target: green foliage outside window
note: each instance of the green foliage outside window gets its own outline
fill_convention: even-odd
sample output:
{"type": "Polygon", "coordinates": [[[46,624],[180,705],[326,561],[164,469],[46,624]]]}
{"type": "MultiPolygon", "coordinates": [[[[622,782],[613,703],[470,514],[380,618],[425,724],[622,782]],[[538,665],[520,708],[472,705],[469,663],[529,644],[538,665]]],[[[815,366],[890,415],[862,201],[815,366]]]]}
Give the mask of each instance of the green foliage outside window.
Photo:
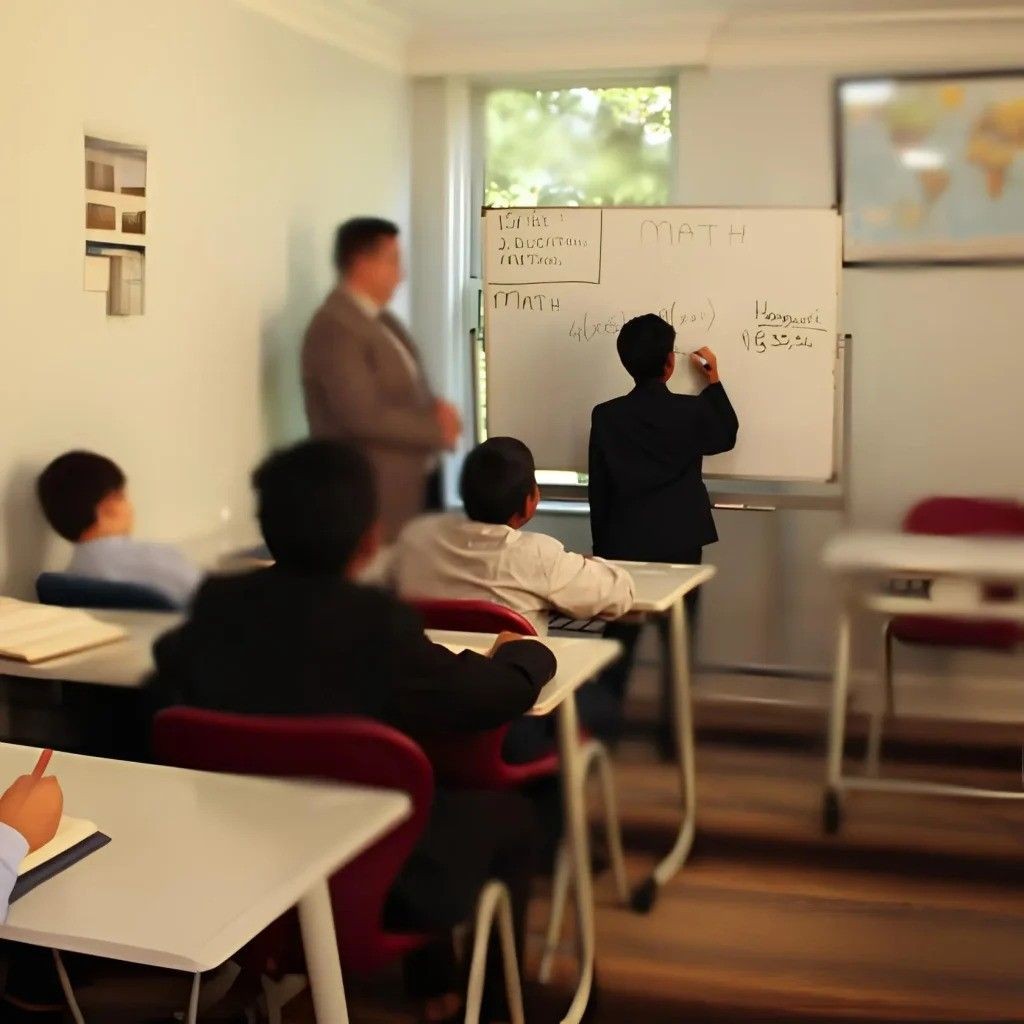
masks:
{"type": "Polygon", "coordinates": [[[665,205],[670,201],[671,173],[671,87],[664,86],[542,90],[500,89],[486,96],[485,206],[665,205]]]}

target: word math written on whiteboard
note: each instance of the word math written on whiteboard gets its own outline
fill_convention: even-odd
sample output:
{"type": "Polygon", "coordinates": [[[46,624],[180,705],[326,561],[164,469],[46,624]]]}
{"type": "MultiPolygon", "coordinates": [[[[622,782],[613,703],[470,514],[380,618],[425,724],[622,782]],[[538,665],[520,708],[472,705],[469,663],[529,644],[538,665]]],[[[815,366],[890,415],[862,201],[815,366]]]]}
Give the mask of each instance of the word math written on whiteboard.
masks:
{"type": "MultiPolygon", "coordinates": [[[[627,392],[632,385],[617,356],[616,342],[623,325],[633,317],[653,312],[675,328],[677,353],[709,347],[716,353],[721,376],[741,422],[736,449],[705,461],[707,473],[774,480],[828,480],[833,477],[839,262],[839,220],[835,211],[802,209],[656,208],[533,208],[484,211],[483,254],[488,433],[517,436],[532,447],[540,468],[586,472],[590,412],[594,405],[627,392]]],[[[694,394],[706,383],[688,360],[678,360],[670,389],[694,394]]]]}

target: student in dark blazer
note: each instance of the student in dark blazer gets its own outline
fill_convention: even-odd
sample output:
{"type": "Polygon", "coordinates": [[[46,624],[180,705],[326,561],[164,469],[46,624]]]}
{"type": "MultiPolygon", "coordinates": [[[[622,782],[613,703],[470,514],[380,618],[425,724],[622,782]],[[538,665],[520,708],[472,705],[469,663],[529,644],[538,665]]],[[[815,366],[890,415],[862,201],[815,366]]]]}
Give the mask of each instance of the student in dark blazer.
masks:
{"type": "MultiPolygon", "coordinates": [[[[389,594],[351,582],[377,551],[380,533],[371,465],[357,449],[331,441],[308,441],[269,457],[254,473],[261,528],[276,565],[243,575],[209,578],[199,589],[187,623],[156,641],[156,673],[150,683],[151,709],[177,704],[244,713],[279,715],[356,714],[386,722],[413,736],[491,729],[519,717],[533,705],[542,685],[552,677],[556,666],[550,648],[503,633],[487,657],[470,651],[457,655],[428,640],[416,615],[389,594]]],[[[391,894],[388,922],[394,927],[431,930],[448,928],[470,917],[480,887],[490,877],[501,877],[511,888],[521,940],[537,835],[529,803],[518,793],[438,791],[427,830],[391,894]]],[[[449,942],[417,954],[405,964],[410,994],[423,1000],[425,1019],[446,1020],[460,1005],[458,973],[449,942]]]]}
{"type": "MultiPolygon", "coordinates": [[[[629,393],[599,405],[593,410],[589,448],[589,496],[594,554],[609,559],[700,564],[704,546],[719,539],[702,473],[703,457],[731,450],[737,441],[738,421],[718,374],[716,356],[706,347],[690,357],[707,379],[707,386],[696,396],[675,394],[666,387],[675,370],[675,329],[655,314],[645,314],[624,323],[617,340],[618,355],[636,385],[629,393]]],[[[622,704],[640,627],[613,623],[605,633],[623,641],[626,655],[606,674],[604,682],[622,704]]]]}

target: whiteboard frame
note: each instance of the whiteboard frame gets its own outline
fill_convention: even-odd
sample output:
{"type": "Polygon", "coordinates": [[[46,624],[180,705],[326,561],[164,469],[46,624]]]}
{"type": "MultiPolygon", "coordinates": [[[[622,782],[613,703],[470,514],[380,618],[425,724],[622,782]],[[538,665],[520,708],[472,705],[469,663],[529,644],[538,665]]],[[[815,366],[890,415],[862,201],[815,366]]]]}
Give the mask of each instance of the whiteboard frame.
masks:
{"type": "MultiPolygon", "coordinates": [[[[827,481],[805,481],[711,474],[704,475],[715,508],[733,508],[756,511],[773,511],[778,508],[845,511],[847,504],[846,478],[848,474],[851,401],[851,335],[839,333],[835,340],[836,375],[833,391],[834,415],[833,438],[834,445],[833,476],[827,481]]],[[[634,205],[607,207],[531,206],[481,207],[480,230],[480,284],[485,362],[491,362],[491,333],[488,327],[487,280],[485,270],[486,220],[488,212],[597,209],[619,210],[730,209],[814,211],[833,210],[839,219],[836,255],[837,307],[840,317],[842,310],[843,232],[842,216],[837,206],[733,206],[673,204],[655,207],[634,205]]],[[[575,514],[589,511],[586,485],[544,485],[542,510],[575,514]]],[[[493,406],[491,400],[492,375],[487,373],[485,394],[488,417],[493,406]]],[[[486,436],[491,436],[490,421],[485,417],[486,436]]]]}

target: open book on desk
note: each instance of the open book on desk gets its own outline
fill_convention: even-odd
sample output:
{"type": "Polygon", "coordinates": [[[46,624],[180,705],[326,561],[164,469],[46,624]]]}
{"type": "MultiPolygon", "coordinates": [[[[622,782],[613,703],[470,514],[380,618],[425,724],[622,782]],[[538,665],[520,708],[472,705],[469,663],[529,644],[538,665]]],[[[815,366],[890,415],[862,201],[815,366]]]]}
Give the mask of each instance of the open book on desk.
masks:
{"type": "Polygon", "coordinates": [[[0,596],[0,656],[26,662],[31,664],[93,648],[125,638],[128,632],[121,626],[101,621],[83,610],[36,604],[0,596]]]}
{"type": "Polygon", "coordinates": [[[12,903],[35,887],[65,870],[110,842],[110,838],[99,831],[94,823],[86,820],[63,815],[53,840],[25,856],[20,866],[17,881],[13,888],[10,899],[12,903]]]}

